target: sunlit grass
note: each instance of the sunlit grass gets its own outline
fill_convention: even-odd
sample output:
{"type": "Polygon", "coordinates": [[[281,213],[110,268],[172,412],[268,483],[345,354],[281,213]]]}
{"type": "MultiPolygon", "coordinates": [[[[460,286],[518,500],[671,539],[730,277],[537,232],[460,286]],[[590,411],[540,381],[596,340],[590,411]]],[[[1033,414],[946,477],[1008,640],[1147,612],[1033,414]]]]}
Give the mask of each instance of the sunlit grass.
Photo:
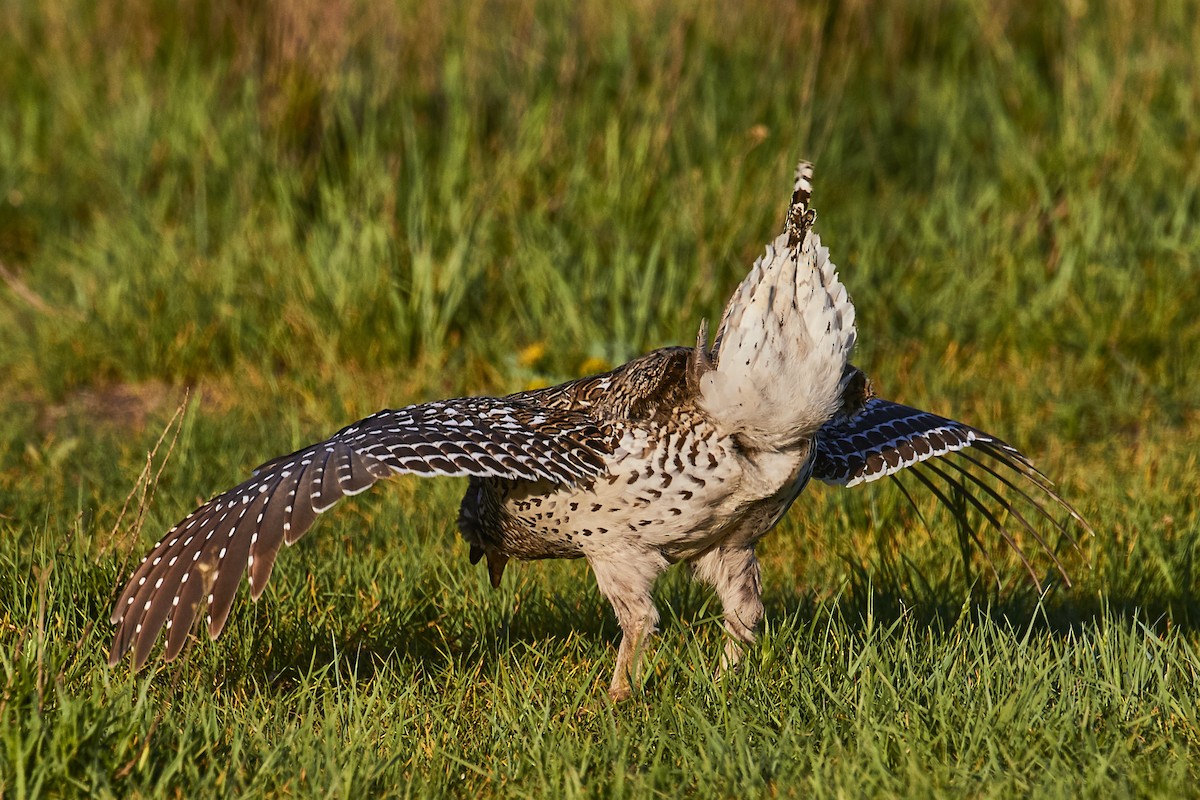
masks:
{"type": "Polygon", "coordinates": [[[1190,4],[1033,6],[1024,3],[794,4],[538,3],[175,3],[60,0],[3,5],[0,14],[0,417],[0,796],[214,796],[1101,796],[1193,793],[1200,776],[1197,672],[1200,377],[1200,81],[1193,52],[1200,16],[1190,4]],[[598,371],[659,345],[691,342],[778,227],[796,158],[816,160],[818,226],[857,304],[862,365],[885,396],[975,423],[1025,449],[1097,529],[1067,561],[1075,583],[1039,597],[998,541],[989,551],[1006,583],[997,590],[978,555],[964,562],[952,521],[921,496],[914,511],[893,488],[811,489],[761,548],[768,625],[744,669],[720,683],[712,677],[721,643],[715,599],[674,571],[659,586],[663,625],[643,694],[615,709],[604,700],[617,628],[582,562],[514,565],[494,592],[453,531],[460,483],[399,480],[347,504],[283,557],[261,602],[240,597],[220,641],[198,640],[182,660],[137,674],[105,667],[113,589],[161,531],[265,459],[301,446],[379,408],[457,394],[510,392],[598,371]]]}

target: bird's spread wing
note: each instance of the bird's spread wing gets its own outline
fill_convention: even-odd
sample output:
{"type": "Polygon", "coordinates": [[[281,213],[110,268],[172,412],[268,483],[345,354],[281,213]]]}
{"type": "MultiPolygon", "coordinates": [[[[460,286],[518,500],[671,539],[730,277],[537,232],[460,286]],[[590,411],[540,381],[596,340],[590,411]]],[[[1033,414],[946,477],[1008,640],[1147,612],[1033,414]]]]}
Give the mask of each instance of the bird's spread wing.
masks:
{"type": "Polygon", "coordinates": [[[1089,533],[1091,529],[1081,515],[1055,491],[1051,483],[1020,451],[995,436],[959,422],[877,398],[871,398],[858,414],[837,419],[820,430],[812,476],[829,484],[851,486],[893,476],[906,469],[962,521],[963,503],[975,509],[1000,532],[1038,583],[1036,574],[1008,529],[991,508],[998,507],[1032,535],[1053,560],[1069,586],[1070,582],[1059,559],[1035,526],[1019,509],[1022,500],[1035,519],[1045,518],[1071,542],[1076,543],[1066,525],[1052,514],[1046,505],[1058,507],[1089,533]],[[982,478],[989,475],[996,485],[982,478]],[[942,458],[956,453],[957,459],[942,458]],[[963,500],[956,503],[950,493],[963,500]]]}
{"type": "Polygon", "coordinates": [[[343,497],[363,492],[379,480],[397,474],[498,477],[568,484],[582,483],[605,472],[604,455],[610,448],[603,433],[587,415],[575,411],[537,407],[510,399],[464,398],[379,412],[344,429],[327,440],[261,465],[249,480],[208,501],[171,529],[140,564],[119,598],[110,620],[118,625],[109,660],[114,665],[133,647],[135,667],[143,665],[162,627],[168,630],[165,658],[168,662],[178,654],[206,595],[209,608],[209,633],[214,639],[223,629],[243,571],[248,570],[252,594],[256,599],[264,589],[282,542],[292,543],[306,533],[317,516],[343,497]]]}
{"type": "Polygon", "coordinates": [[[1020,452],[998,439],[964,424],[924,411],[872,397],[858,414],[835,420],[823,428],[819,439],[814,467],[814,477],[831,484],[851,486],[880,479],[923,461],[967,448],[976,443],[992,445],[1023,468],[1033,467],[1020,452]]]}

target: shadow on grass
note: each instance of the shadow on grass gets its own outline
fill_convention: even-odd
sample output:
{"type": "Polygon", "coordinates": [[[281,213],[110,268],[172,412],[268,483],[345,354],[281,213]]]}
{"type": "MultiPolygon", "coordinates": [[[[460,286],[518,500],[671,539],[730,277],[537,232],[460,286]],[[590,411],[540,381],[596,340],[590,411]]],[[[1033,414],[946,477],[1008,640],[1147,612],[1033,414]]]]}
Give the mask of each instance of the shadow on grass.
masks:
{"type": "MultiPolygon", "coordinates": [[[[223,682],[267,682],[278,690],[306,681],[316,669],[328,666],[356,681],[370,681],[382,667],[400,672],[485,669],[489,663],[523,657],[526,648],[569,639],[606,644],[613,659],[620,632],[610,608],[593,586],[577,583],[554,590],[538,585],[516,611],[494,604],[472,608],[468,614],[447,610],[428,596],[407,607],[386,609],[382,618],[370,618],[354,631],[327,624],[312,625],[299,618],[269,620],[262,606],[250,623],[259,630],[272,625],[267,658],[230,654],[221,670],[223,682]]],[[[767,621],[803,627],[817,619],[834,618],[844,632],[863,632],[871,625],[886,627],[902,618],[945,635],[965,617],[977,623],[990,622],[1017,635],[1044,632],[1063,639],[1105,625],[1138,623],[1162,635],[1173,629],[1192,634],[1200,631],[1200,601],[1182,592],[1169,594],[1131,585],[1104,595],[1094,589],[1055,587],[1042,596],[1026,582],[1001,592],[993,586],[965,591],[961,579],[948,579],[936,585],[908,572],[870,573],[858,565],[838,594],[777,586],[769,587],[763,595],[767,621]]],[[[661,583],[655,596],[662,615],[661,630],[668,636],[683,627],[709,637],[715,662],[719,652],[720,606],[711,593],[676,570],[661,583]]]]}

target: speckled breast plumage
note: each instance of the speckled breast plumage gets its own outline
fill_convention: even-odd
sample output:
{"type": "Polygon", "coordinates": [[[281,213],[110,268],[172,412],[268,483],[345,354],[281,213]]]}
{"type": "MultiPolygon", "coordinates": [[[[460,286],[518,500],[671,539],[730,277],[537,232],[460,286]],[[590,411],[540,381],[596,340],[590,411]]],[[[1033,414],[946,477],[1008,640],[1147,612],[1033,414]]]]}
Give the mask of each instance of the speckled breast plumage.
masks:
{"type": "Polygon", "coordinates": [[[491,478],[473,478],[460,508],[459,526],[475,557],[493,553],[518,559],[575,558],[612,546],[626,547],[630,539],[658,551],[670,562],[691,559],[727,538],[749,518],[763,521],[754,526],[757,539],[778,520],[806,483],[812,468],[807,448],[797,449],[791,464],[780,470],[780,459],[773,453],[769,477],[735,437],[723,433],[691,400],[686,378],[687,348],[667,348],[652,353],[612,373],[518,397],[573,410],[588,412],[611,438],[612,450],[605,463],[607,474],[578,486],[491,478]]]}

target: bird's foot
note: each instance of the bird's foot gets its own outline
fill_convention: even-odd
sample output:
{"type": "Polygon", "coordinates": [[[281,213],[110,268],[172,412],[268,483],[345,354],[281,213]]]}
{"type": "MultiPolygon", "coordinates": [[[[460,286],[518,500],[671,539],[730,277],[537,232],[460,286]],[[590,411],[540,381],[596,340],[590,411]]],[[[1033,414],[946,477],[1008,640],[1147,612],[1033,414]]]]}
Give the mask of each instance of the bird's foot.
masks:
{"type": "Polygon", "coordinates": [[[628,683],[622,686],[611,686],[608,691],[608,696],[611,702],[618,703],[628,700],[632,697],[632,690],[628,683]]]}

